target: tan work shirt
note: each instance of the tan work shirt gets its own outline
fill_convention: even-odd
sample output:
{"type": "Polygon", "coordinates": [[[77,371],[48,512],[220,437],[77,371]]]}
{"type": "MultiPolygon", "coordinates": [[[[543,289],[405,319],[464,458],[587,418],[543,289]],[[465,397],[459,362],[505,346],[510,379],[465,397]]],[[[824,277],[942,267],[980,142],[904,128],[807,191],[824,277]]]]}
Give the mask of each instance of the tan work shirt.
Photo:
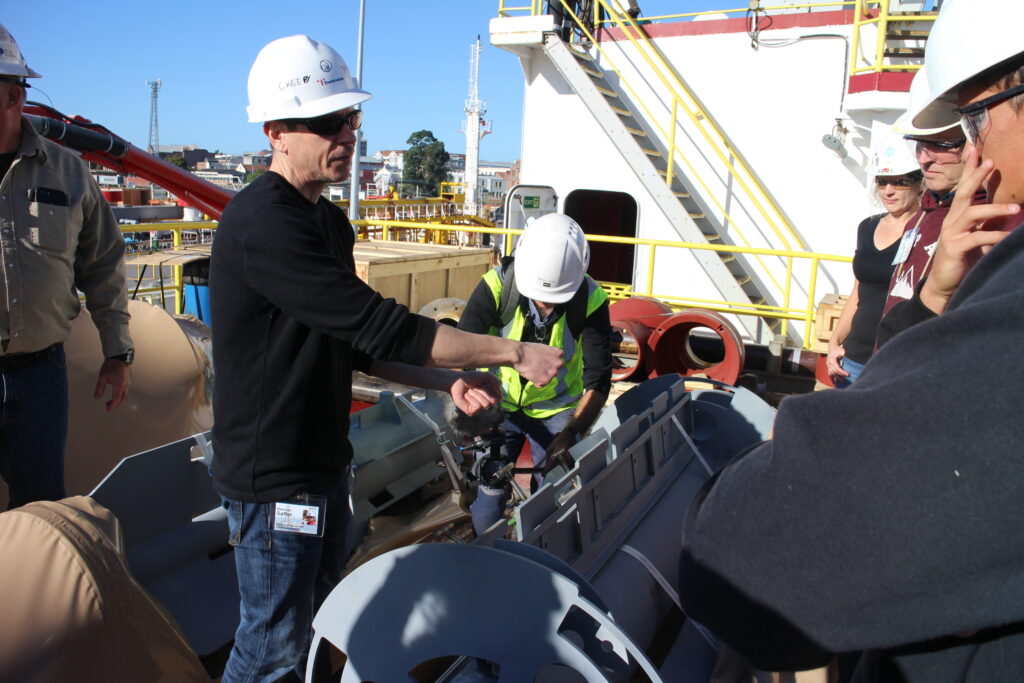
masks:
{"type": "Polygon", "coordinates": [[[123,263],[124,241],[112,212],[78,155],[38,135],[27,120],[22,119],[21,147],[0,185],[0,339],[7,344],[4,353],[36,352],[67,338],[71,321],[79,314],[81,306],[76,289],[81,290],[100,336],[104,358],[126,352],[133,347],[128,331],[127,297],[123,263]]]}

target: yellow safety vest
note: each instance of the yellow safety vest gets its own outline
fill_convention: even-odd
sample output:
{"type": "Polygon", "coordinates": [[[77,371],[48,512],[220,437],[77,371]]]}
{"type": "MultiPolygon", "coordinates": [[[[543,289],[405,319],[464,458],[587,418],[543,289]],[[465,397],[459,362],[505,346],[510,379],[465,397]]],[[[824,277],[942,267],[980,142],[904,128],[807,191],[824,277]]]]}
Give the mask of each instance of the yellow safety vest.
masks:
{"type": "MultiPolygon", "coordinates": [[[[519,373],[510,367],[490,368],[491,372],[498,376],[503,388],[502,408],[511,412],[522,410],[527,416],[543,419],[576,406],[583,394],[582,372],[583,368],[582,339],[574,337],[567,320],[567,311],[563,311],[552,327],[549,345],[563,350],[564,365],[549,383],[540,387],[531,382],[523,382],[519,373]]],[[[490,334],[522,342],[526,319],[521,306],[517,306],[514,316],[502,329],[491,328],[490,334]]],[[[606,293],[590,276],[585,276],[581,287],[587,288],[586,308],[585,317],[589,316],[609,299],[606,293]]],[[[499,309],[503,284],[501,268],[496,268],[486,273],[483,277],[494,297],[495,308],[499,309]]]]}

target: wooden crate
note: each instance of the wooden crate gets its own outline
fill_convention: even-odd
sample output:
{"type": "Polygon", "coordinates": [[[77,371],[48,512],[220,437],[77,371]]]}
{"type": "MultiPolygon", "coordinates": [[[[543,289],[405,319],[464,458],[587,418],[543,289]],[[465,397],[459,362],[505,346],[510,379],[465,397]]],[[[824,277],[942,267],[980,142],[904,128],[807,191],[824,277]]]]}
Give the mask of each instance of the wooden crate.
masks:
{"type": "Polygon", "coordinates": [[[358,240],[353,250],[357,275],[385,297],[393,298],[416,313],[426,304],[438,298],[452,297],[467,300],[483,274],[492,266],[492,253],[490,249],[377,240],[358,240]]]}
{"type": "Polygon", "coordinates": [[[814,339],[811,348],[814,351],[821,353],[828,353],[828,343],[837,324],[842,309],[849,297],[846,295],[826,294],[819,303],[816,314],[815,323],[814,339]]]}

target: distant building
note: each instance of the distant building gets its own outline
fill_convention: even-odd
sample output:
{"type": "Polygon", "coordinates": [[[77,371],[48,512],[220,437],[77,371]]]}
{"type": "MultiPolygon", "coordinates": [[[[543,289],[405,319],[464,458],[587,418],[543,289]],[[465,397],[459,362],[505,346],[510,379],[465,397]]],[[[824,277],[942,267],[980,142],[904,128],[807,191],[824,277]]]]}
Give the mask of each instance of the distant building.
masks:
{"type": "Polygon", "coordinates": [[[193,174],[216,185],[233,190],[241,190],[245,183],[245,174],[232,170],[195,170],[193,174]]]}
{"type": "Polygon", "coordinates": [[[214,155],[206,149],[185,149],[181,154],[188,169],[196,168],[199,163],[213,159],[214,155]]]}

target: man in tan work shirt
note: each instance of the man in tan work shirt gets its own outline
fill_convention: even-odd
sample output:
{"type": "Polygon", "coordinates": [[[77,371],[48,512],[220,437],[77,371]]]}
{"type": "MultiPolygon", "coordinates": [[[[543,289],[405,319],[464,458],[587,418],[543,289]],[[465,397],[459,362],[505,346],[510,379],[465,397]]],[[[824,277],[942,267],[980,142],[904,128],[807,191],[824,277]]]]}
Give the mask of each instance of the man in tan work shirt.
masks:
{"type": "Polygon", "coordinates": [[[65,497],[63,465],[68,423],[68,388],[63,343],[80,308],[77,290],[81,290],[99,333],[105,360],[100,369],[94,397],[99,399],[110,385],[109,411],[119,406],[128,394],[133,350],[128,330],[126,287],[123,266],[124,243],[111,210],[81,160],[73,153],[39,136],[22,114],[28,86],[25,79],[41,76],[28,66],[12,36],[0,25],[0,253],[0,472],[10,490],[9,509],[36,500],[55,500],[65,497]]]}

